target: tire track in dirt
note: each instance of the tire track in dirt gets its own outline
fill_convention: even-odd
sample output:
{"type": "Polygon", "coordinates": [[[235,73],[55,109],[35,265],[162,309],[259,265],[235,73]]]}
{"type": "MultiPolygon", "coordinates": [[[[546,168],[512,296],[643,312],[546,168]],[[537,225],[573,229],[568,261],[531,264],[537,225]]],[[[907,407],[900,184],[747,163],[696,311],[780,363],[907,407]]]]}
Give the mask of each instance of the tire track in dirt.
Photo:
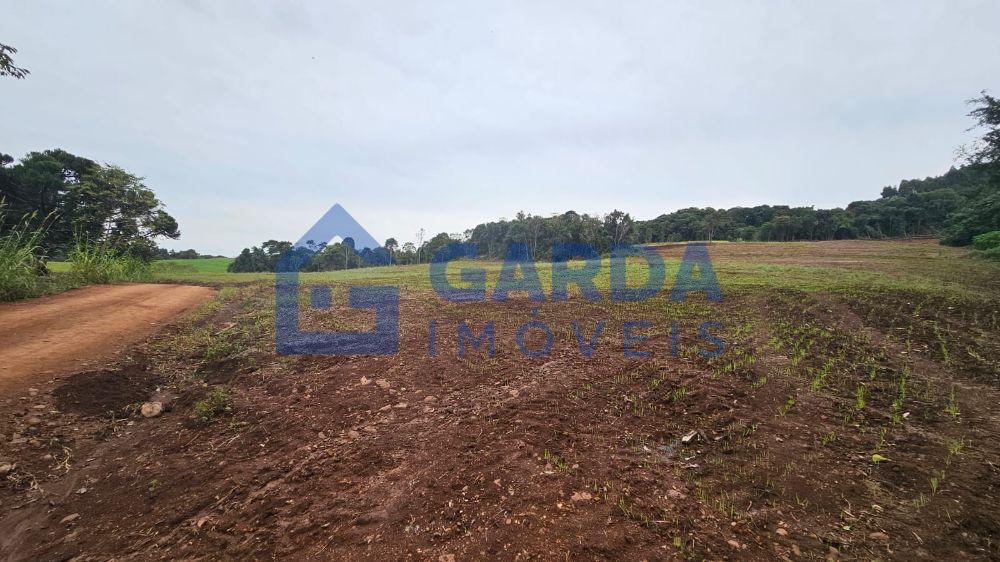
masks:
{"type": "Polygon", "coordinates": [[[210,298],[214,291],[206,287],[160,284],[116,285],[91,286],[48,297],[0,305],[0,396],[27,385],[40,376],[79,370],[92,367],[155,332],[170,318],[210,298]]]}

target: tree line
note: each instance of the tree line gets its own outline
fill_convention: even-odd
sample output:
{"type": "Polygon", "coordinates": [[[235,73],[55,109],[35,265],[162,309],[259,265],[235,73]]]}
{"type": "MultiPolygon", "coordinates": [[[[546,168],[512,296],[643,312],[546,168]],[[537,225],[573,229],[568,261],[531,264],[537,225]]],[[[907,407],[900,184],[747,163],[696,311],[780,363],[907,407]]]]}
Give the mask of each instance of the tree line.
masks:
{"type": "Polygon", "coordinates": [[[200,259],[223,258],[227,257],[220,255],[202,254],[194,249],[178,250],[170,250],[163,248],[157,248],[154,254],[153,258],[157,260],[176,259],[200,259]]]}
{"type": "MultiPolygon", "coordinates": [[[[985,93],[969,102],[975,106],[969,115],[984,132],[971,146],[961,148],[964,163],[940,176],[902,181],[897,185],[883,188],[878,199],[851,202],[846,208],[821,209],[772,205],[723,209],[689,207],[644,221],[638,220],[618,209],[602,216],[571,211],[547,217],[519,212],[514,218],[482,223],[461,234],[440,233],[425,241],[423,229],[416,234],[417,242],[399,245],[395,238],[389,238],[381,248],[356,251],[352,240],[303,249],[315,258],[305,261],[307,271],[337,270],[389,263],[406,264],[427,262],[446,245],[458,241],[476,243],[479,258],[503,258],[508,247],[514,243],[526,245],[535,259],[548,259],[553,245],[564,243],[586,243],[602,254],[619,244],[725,240],[734,241],[807,241],[928,236],[938,236],[943,244],[962,246],[971,244],[976,236],[1000,230],[1000,100],[985,93]]],[[[291,243],[271,240],[258,247],[245,249],[231,266],[231,271],[273,271],[280,255],[292,247],[291,243]]]]}

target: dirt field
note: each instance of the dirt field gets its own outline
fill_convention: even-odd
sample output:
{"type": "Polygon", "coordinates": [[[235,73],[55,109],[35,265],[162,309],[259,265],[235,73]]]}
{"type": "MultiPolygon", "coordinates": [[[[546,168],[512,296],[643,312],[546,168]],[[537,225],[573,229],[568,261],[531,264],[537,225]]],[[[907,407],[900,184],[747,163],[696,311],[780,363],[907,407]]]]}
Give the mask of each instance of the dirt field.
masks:
{"type": "Polygon", "coordinates": [[[0,305],[0,347],[3,351],[3,360],[0,364],[0,394],[17,389],[23,390],[41,376],[77,371],[103,362],[115,353],[141,341],[172,317],[210,298],[213,291],[203,287],[151,284],[91,286],[54,296],[0,305]]]}
{"type": "MultiPolygon", "coordinates": [[[[682,304],[659,298],[642,303],[528,302],[445,304],[425,289],[402,288],[400,353],[383,357],[283,357],[274,355],[273,288],[265,283],[231,287],[104,370],[77,373],[10,396],[0,407],[0,552],[12,560],[287,559],[479,560],[866,559],[997,559],[1000,521],[996,508],[1000,486],[1000,303],[996,268],[931,243],[718,244],[711,248],[726,298],[715,304],[697,295],[682,304]],[[528,358],[517,349],[517,328],[533,318],[552,328],[553,348],[545,357],[528,358]],[[459,358],[458,324],[464,320],[478,334],[488,320],[495,324],[495,353],[470,348],[459,358]],[[631,344],[649,357],[625,357],[624,321],[648,320],[647,341],[631,344]],[[718,321],[725,351],[714,358],[699,354],[714,346],[698,333],[705,321],[718,321]],[[601,320],[607,324],[591,357],[581,353],[574,321],[586,340],[601,320]],[[138,416],[138,405],[154,397],[168,407],[159,418],[138,416]],[[436,355],[428,353],[428,321],[437,322],[436,355]]],[[[305,326],[368,330],[370,316],[340,309],[305,313],[305,326]]],[[[529,350],[545,347],[545,336],[534,330],[523,339],[529,350]]],[[[333,299],[340,303],[346,287],[336,286],[333,299]]]]}

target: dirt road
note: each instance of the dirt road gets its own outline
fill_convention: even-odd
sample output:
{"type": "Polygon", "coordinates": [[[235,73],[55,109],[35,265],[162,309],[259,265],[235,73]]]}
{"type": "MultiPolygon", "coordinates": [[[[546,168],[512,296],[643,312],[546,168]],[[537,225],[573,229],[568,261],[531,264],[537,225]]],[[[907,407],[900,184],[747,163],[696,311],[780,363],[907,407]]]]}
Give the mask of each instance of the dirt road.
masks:
{"type": "Polygon", "coordinates": [[[176,315],[208,299],[214,293],[210,288],[181,285],[153,284],[129,284],[131,285],[91,286],[48,297],[0,305],[0,393],[29,382],[35,377],[79,370],[101,362],[130,345],[142,340],[176,315]]]}

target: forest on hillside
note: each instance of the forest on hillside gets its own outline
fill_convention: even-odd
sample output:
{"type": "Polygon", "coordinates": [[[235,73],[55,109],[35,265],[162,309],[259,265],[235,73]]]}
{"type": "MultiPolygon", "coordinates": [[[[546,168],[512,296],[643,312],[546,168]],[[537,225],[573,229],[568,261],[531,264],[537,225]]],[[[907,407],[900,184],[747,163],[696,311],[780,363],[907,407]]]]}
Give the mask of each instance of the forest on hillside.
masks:
{"type": "Polygon", "coordinates": [[[852,202],[846,208],[824,209],[770,205],[724,209],[688,208],[661,215],[651,220],[633,220],[629,214],[618,211],[599,217],[569,211],[561,215],[546,217],[520,214],[512,220],[502,220],[478,225],[468,233],[468,241],[476,243],[482,255],[498,257],[509,242],[526,243],[536,256],[542,257],[552,244],[567,241],[588,243],[603,251],[618,243],[648,243],[725,240],[736,241],[786,241],[905,237],[910,236],[940,236],[945,244],[968,245],[974,235],[992,229],[1000,209],[1000,182],[996,181],[996,171],[988,164],[973,164],[950,170],[942,176],[918,180],[904,180],[896,187],[885,187],[878,199],[852,202]]]}

